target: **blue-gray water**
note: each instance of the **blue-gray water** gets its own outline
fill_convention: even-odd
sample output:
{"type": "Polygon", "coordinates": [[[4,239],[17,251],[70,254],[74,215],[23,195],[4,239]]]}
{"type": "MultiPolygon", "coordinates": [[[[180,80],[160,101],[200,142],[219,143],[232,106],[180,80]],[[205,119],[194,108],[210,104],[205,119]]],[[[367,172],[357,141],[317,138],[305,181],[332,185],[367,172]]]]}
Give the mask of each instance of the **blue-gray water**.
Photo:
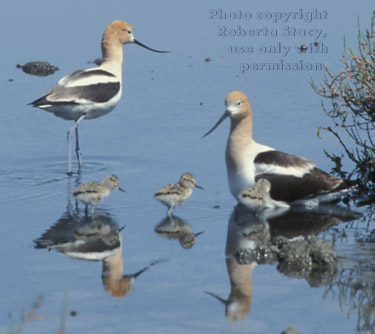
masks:
{"type": "MultiPolygon", "coordinates": [[[[346,2],[316,1],[312,7],[291,1],[280,2],[216,1],[197,2],[164,0],[160,1],[1,1],[0,26],[1,48],[0,197],[1,217],[0,231],[1,285],[0,327],[2,333],[18,326],[20,315],[26,312],[37,297],[43,293],[43,302],[38,312],[45,317],[27,324],[22,333],[52,333],[58,330],[66,302],[65,333],[278,333],[292,325],[302,333],[356,333],[363,323],[365,305],[372,305],[373,301],[356,299],[350,292],[356,282],[371,286],[374,271],[373,244],[360,242],[357,237],[372,228],[373,220],[365,219],[339,224],[324,231],[319,236],[336,242],[334,248],[338,256],[338,274],[329,285],[311,287],[306,280],[288,277],[280,273],[274,265],[257,265],[252,272],[252,296],[250,310],[242,321],[232,322],[225,317],[225,306],[204,292],[209,291],[227,300],[230,290],[225,254],[229,218],[235,204],[227,185],[224,155],[228,121],[202,141],[201,136],[212,126],[224,111],[224,98],[231,90],[241,90],[249,96],[254,113],[254,136],[257,141],[314,160],[323,169],[330,170],[332,164],[324,155],[323,148],[340,154],[341,146],[326,133],[321,140],[316,137],[317,126],[330,124],[321,107],[321,98],[314,93],[309,84],[309,76],[320,82],[323,71],[250,71],[240,74],[240,63],[278,62],[283,56],[276,54],[229,54],[228,46],[268,46],[280,43],[294,47],[314,42],[316,37],[240,37],[218,36],[219,26],[234,30],[238,27],[280,29],[285,25],[302,29],[323,29],[327,36],[318,40],[328,46],[328,54],[299,54],[293,48],[284,59],[289,62],[327,63],[332,71],[339,71],[345,35],[349,45],[356,45],[358,13],[364,27],[368,27],[373,6],[372,1],[346,2]],[[87,62],[100,57],[100,40],[105,27],[116,18],[133,24],[135,38],[153,48],[172,51],[168,54],[156,54],[134,45],[124,45],[123,97],[113,112],[104,117],[80,124],[80,136],[84,165],[80,175],[66,176],[67,162],[66,132],[72,124],[26,104],[42,95],[61,77],[77,69],[92,66],[87,62]],[[98,208],[98,212],[120,227],[127,225],[121,232],[124,274],[132,274],[158,259],[166,260],[151,267],[136,279],[133,292],[123,298],[112,298],[103,287],[101,262],[74,260],[55,251],[35,250],[33,241],[52,226],[75,210],[70,193],[82,181],[100,180],[109,172],[117,175],[126,193],[113,192],[98,208]],[[191,249],[183,249],[177,240],[167,240],[153,230],[166,217],[166,209],[152,198],[156,189],[177,179],[185,171],[191,172],[204,190],[195,189],[191,199],[174,212],[197,232],[203,231],[191,249]],[[283,12],[325,10],[328,14],[327,19],[310,22],[296,20],[284,24],[253,18],[249,21],[209,18],[210,9],[230,12],[283,12]],[[28,76],[15,66],[33,60],[47,60],[60,68],[54,75],[43,77],[28,76]],[[336,233],[344,231],[347,237],[335,240],[336,233]],[[73,310],[78,313],[75,317],[68,314],[73,310]]],[[[374,332],[372,327],[361,332],[374,332]]]]}

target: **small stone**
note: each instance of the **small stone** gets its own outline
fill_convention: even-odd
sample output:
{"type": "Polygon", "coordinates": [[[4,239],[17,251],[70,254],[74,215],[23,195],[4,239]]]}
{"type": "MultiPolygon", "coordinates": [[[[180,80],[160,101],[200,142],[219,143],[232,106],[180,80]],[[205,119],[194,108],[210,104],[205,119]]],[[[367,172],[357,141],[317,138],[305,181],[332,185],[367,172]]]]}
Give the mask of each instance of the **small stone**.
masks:
{"type": "Polygon", "coordinates": [[[101,58],[97,58],[97,59],[90,61],[87,63],[91,63],[96,65],[99,66],[102,64],[102,59],[101,58]]]}
{"type": "Polygon", "coordinates": [[[300,47],[300,51],[301,53],[305,53],[307,50],[308,49],[306,45],[302,44],[300,47]]]}
{"type": "Polygon", "coordinates": [[[297,334],[299,333],[298,330],[293,327],[288,327],[287,329],[283,330],[281,334],[297,334]]]}
{"type": "Polygon", "coordinates": [[[53,65],[48,62],[42,61],[32,61],[22,65],[19,64],[15,66],[18,68],[21,68],[24,72],[31,75],[42,76],[47,76],[52,74],[59,69],[58,67],[53,65]]]}

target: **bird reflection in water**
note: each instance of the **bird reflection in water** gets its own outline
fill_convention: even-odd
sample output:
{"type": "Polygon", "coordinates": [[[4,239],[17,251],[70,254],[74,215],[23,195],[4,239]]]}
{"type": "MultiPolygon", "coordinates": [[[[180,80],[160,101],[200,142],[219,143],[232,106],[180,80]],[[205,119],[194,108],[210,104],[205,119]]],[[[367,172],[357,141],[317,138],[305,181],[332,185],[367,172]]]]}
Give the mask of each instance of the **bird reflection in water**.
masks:
{"type": "Polygon", "coordinates": [[[138,277],[152,266],[161,262],[163,262],[166,260],[160,259],[152,262],[147,266],[135,273],[130,275],[123,275],[123,257],[121,256],[122,252],[118,252],[118,253],[114,255],[103,260],[102,278],[103,286],[110,296],[120,298],[128,296],[132,292],[134,288],[135,279],[138,277]]]}
{"type": "Polygon", "coordinates": [[[123,275],[124,263],[122,252],[122,243],[121,232],[124,227],[120,227],[108,213],[103,213],[103,210],[98,210],[98,214],[94,219],[73,214],[68,211],[52,226],[38,238],[34,241],[36,249],[42,249],[55,250],[73,259],[77,259],[91,261],[102,261],[102,282],[105,289],[110,296],[115,297],[126,297],[134,288],[134,281],[138,277],[150,267],[162,261],[161,260],[155,261],[136,273],[131,275],[123,275]]]}
{"type": "Polygon", "coordinates": [[[182,248],[189,249],[193,247],[196,241],[196,237],[204,233],[203,231],[197,233],[193,233],[191,225],[186,221],[174,215],[170,215],[163,219],[155,228],[155,232],[161,236],[168,239],[178,239],[179,242],[182,248]]]}
{"type": "Polygon", "coordinates": [[[257,264],[255,260],[240,263],[235,255],[240,249],[253,249],[256,242],[246,237],[249,224],[256,223],[256,219],[250,210],[246,221],[243,216],[239,216],[236,208],[231,215],[228,224],[226,247],[225,251],[227,271],[229,276],[230,286],[230,293],[228,299],[224,299],[211,292],[205,292],[220,301],[225,305],[225,315],[228,320],[233,321],[243,320],[249,312],[251,305],[253,288],[252,281],[252,273],[257,264]],[[251,218],[251,222],[247,221],[251,218]]]}
{"type": "MultiPolygon", "coordinates": [[[[265,216],[259,217],[253,212],[239,203],[234,209],[229,219],[225,252],[227,269],[230,283],[230,293],[227,300],[211,292],[205,292],[224,304],[226,318],[231,321],[243,320],[250,311],[253,290],[252,279],[253,271],[257,264],[274,264],[279,262],[277,269],[286,275],[294,277],[305,278],[313,286],[326,285],[336,274],[336,257],[334,251],[330,252],[332,246],[329,241],[321,239],[315,236],[330,227],[349,220],[358,219],[358,214],[336,205],[326,205],[310,210],[292,209],[282,215],[276,216],[272,215],[267,220],[265,216]],[[277,253],[279,245],[275,247],[274,241],[283,239],[284,246],[288,245],[293,252],[293,243],[297,240],[296,249],[306,240],[313,240],[317,244],[328,244],[326,255],[327,259],[321,258],[311,266],[304,268],[299,267],[301,263],[307,263],[307,261],[302,261],[295,255],[296,263],[291,263],[291,267],[281,265],[283,260],[281,252],[277,253]],[[328,258],[331,262],[324,263],[328,258]]],[[[300,256],[312,256],[308,251],[304,253],[300,256]]],[[[308,249],[308,241],[303,249],[308,249]]]]}
{"type": "Polygon", "coordinates": [[[38,239],[34,240],[36,249],[45,248],[49,250],[53,249],[71,258],[85,260],[99,261],[118,252],[121,246],[121,231],[124,227],[120,228],[118,224],[113,219],[109,214],[104,214],[102,210],[101,213],[94,219],[67,212],[53,225],[45,232],[38,239]]]}

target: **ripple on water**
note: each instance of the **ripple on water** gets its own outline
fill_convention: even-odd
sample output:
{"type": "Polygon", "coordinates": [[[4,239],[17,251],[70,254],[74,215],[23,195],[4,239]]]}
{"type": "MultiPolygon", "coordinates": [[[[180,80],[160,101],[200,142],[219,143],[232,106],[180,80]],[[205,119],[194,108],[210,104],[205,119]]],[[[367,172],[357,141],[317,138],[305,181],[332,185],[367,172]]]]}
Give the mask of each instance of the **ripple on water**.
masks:
{"type": "Polygon", "coordinates": [[[66,161],[58,162],[41,165],[29,164],[26,163],[20,164],[15,168],[4,169],[0,170],[0,181],[4,190],[0,195],[0,202],[27,200],[31,198],[46,199],[52,197],[56,193],[55,188],[60,185],[66,187],[68,183],[69,179],[76,185],[81,182],[81,177],[85,175],[89,175],[93,177],[97,173],[102,175],[102,172],[109,170],[113,164],[110,162],[86,161],[78,173],[76,168],[71,177],[66,174],[67,167],[66,161]],[[32,188],[32,192],[27,190],[32,188]]]}

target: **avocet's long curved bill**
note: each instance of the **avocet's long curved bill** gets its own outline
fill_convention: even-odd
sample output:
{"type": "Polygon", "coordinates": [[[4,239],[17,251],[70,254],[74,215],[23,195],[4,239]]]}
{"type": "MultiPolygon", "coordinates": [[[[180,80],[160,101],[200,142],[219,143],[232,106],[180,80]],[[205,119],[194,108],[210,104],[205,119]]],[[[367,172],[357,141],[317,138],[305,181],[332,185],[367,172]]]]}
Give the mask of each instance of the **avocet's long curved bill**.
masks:
{"type": "Polygon", "coordinates": [[[227,305],[227,300],[224,299],[210,292],[206,291],[204,291],[205,293],[215,298],[225,305],[227,305]]]}
{"type": "Polygon", "coordinates": [[[133,42],[138,45],[147,49],[154,52],[161,53],[168,53],[171,51],[161,51],[153,49],[134,39],[134,41],[133,42]]]}
{"type": "Polygon", "coordinates": [[[204,135],[201,137],[203,138],[207,136],[215,130],[229,115],[228,111],[225,111],[225,112],[216,123],[212,128],[211,130],[210,130],[204,135]]]}

